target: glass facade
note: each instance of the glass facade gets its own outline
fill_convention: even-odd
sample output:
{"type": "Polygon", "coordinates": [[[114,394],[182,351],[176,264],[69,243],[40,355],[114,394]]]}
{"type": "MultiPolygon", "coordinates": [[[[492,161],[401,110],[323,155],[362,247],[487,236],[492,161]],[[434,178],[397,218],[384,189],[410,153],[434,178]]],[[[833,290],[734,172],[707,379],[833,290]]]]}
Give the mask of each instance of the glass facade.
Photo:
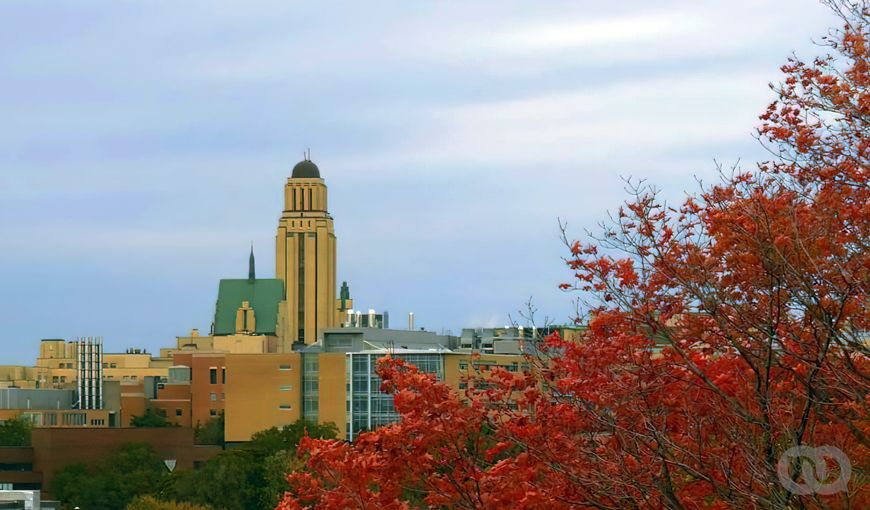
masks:
{"type": "Polygon", "coordinates": [[[318,422],[319,408],[319,354],[302,354],[303,371],[302,386],[302,411],[303,419],[315,422],[318,422]]]}
{"type": "MultiPolygon", "coordinates": [[[[377,353],[348,353],[346,365],[347,396],[346,407],[347,411],[346,428],[347,439],[351,441],[361,432],[397,421],[399,417],[394,408],[392,395],[386,394],[380,391],[381,381],[376,372],[377,362],[385,354],[377,353]]],[[[414,354],[393,354],[393,356],[414,365],[424,372],[436,374],[438,380],[443,380],[444,366],[442,353],[416,353],[414,354]]]]}

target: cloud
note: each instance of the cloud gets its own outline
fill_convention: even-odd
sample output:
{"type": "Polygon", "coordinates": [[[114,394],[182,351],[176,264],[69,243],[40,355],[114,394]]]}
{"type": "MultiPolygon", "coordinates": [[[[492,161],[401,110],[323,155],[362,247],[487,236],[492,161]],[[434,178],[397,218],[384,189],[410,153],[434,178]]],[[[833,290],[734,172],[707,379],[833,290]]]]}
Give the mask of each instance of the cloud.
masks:
{"type": "Polygon", "coordinates": [[[487,39],[485,44],[491,52],[507,53],[531,51],[550,51],[571,48],[633,44],[666,38],[678,38],[690,34],[695,34],[707,28],[707,20],[697,16],[675,12],[642,16],[635,15],[616,18],[608,18],[586,21],[559,22],[522,28],[517,30],[496,35],[487,39]]]}
{"type": "Polygon", "coordinates": [[[242,4],[222,1],[112,3],[85,0],[66,7],[39,0],[11,1],[0,6],[0,110],[5,114],[0,136],[0,274],[6,290],[0,304],[9,362],[32,362],[32,343],[40,335],[104,334],[111,348],[122,349],[124,338],[136,338],[153,350],[194,325],[207,330],[218,278],[244,274],[249,240],[257,246],[259,274],[268,275],[283,180],[305,148],[310,147],[328,183],[339,243],[339,272],[363,306],[390,310],[396,318],[415,310],[421,324],[436,329],[501,324],[533,294],[543,313],[563,321],[571,312],[570,298],[555,289],[565,276],[555,218],[568,220],[574,233],[592,227],[624,198],[620,174],[646,178],[675,195],[694,186],[694,174],[712,175],[712,160],[758,156],[751,129],[770,96],[766,85],[792,49],[811,56],[810,36],[821,34],[833,21],[817,3],[790,0],[581,2],[570,0],[531,3],[521,0],[363,3],[263,1],[242,4]],[[91,311],[96,305],[112,320],[98,324],[91,311]]]}

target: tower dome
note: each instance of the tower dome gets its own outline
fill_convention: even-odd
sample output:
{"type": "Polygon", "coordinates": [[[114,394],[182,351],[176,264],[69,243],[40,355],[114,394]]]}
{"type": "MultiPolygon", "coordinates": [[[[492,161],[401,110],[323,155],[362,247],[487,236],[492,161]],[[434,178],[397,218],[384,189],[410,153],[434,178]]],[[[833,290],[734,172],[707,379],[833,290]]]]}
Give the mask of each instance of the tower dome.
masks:
{"type": "Polygon", "coordinates": [[[291,177],[294,178],[320,178],[319,168],[312,161],[305,159],[294,166],[291,177]]]}

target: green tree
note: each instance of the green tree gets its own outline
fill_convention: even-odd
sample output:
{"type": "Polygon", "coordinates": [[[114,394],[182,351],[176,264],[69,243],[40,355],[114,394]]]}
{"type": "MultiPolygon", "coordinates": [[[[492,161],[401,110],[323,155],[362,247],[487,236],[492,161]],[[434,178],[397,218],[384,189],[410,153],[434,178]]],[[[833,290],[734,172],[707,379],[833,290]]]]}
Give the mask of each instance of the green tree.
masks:
{"type": "Polygon", "coordinates": [[[271,455],[280,451],[287,451],[294,454],[299,443],[306,433],[312,438],[335,439],[339,433],[335,424],[331,423],[321,424],[304,420],[299,420],[281,428],[274,427],[255,433],[250,442],[244,447],[256,450],[265,456],[271,455]]]}
{"type": "Polygon", "coordinates": [[[159,500],[151,496],[139,496],[132,501],[126,508],[126,510],[211,510],[211,507],[184,502],[168,501],[159,500]]]}
{"type": "Polygon", "coordinates": [[[284,493],[291,489],[287,479],[287,473],[301,471],[305,469],[305,461],[297,456],[295,452],[285,451],[276,452],[265,458],[263,463],[264,467],[265,497],[269,499],[267,508],[275,508],[281,500],[284,493]]]}
{"type": "Polygon", "coordinates": [[[18,418],[11,418],[0,423],[0,446],[14,447],[17,446],[29,446],[31,442],[31,432],[32,426],[29,421],[18,418]]]}
{"type": "Polygon", "coordinates": [[[195,435],[195,443],[201,445],[217,445],[223,447],[225,444],[224,434],[225,428],[225,417],[222,411],[218,417],[210,419],[204,426],[197,424],[194,431],[195,435]]]}
{"type": "Polygon", "coordinates": [[[265,489],[263,460],[253,451],[242,447],[222,452],[205,463],[199,470],[192,472],[181,472],[174,476],[164,491],[164,496],[177,500],[209,505],[224,510],[240,510],[265,509],[268,501],[265,489]]]}
{"type": "Polygon", "coordinates": [[[161,494],[165,498],[207,505],[224,510],[270,510],[276,507],[280,497],[287,488],[286,473],[300,468],[302,464],[296,457],[296,449],[304,434],[318,438],[336,438],[338,431],[334,424],[318,424],[301,420],[280,428],[275,427],[256,433],[248,444],[226,450],[206,463],[197,471],[181,470],[175,472],[167,479],[161,494]]]}
{"type": "Polygon", "coordinates": [[[130,422],[131,426],[142,428],[155,428],[170,427],[174,426],[167,418],[165,414],[150,408],[145,411],[144,415],[138,416],[133,416],[130,422]]]}
{"type": "Polygon", "coordinates": [[[158,491],[167,473],[166,467],[150,445],[142,443],[131,443],[123,445],[115,452],[93,465],[78,463],[67,466],[56,473],[52,484],[53,494],[65,504],[67,508],[81,507],[90,510],[119,510],[125,508],[136,496],[154,494],[158,491]]]}

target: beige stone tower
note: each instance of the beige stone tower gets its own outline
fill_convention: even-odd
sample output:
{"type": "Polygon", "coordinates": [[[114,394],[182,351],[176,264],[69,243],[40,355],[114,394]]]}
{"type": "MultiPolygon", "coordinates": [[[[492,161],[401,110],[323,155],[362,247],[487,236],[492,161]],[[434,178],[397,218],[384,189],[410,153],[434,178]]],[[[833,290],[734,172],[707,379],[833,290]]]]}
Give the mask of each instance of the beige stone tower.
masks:
{"type": "Polygon", "coordinates": [[[276,238],[276,278],[284,281],[285,299],[279,306],[279,325],[282,351],[288,352],[294,342],[303,342],[309,344],[316,342],[322,329],[336,326],[336,240],[332,218],[327,210],[327,188],[317,166],[307,158],[295,166],[284,188],[284,210],[279,221],[276,238]]]}

